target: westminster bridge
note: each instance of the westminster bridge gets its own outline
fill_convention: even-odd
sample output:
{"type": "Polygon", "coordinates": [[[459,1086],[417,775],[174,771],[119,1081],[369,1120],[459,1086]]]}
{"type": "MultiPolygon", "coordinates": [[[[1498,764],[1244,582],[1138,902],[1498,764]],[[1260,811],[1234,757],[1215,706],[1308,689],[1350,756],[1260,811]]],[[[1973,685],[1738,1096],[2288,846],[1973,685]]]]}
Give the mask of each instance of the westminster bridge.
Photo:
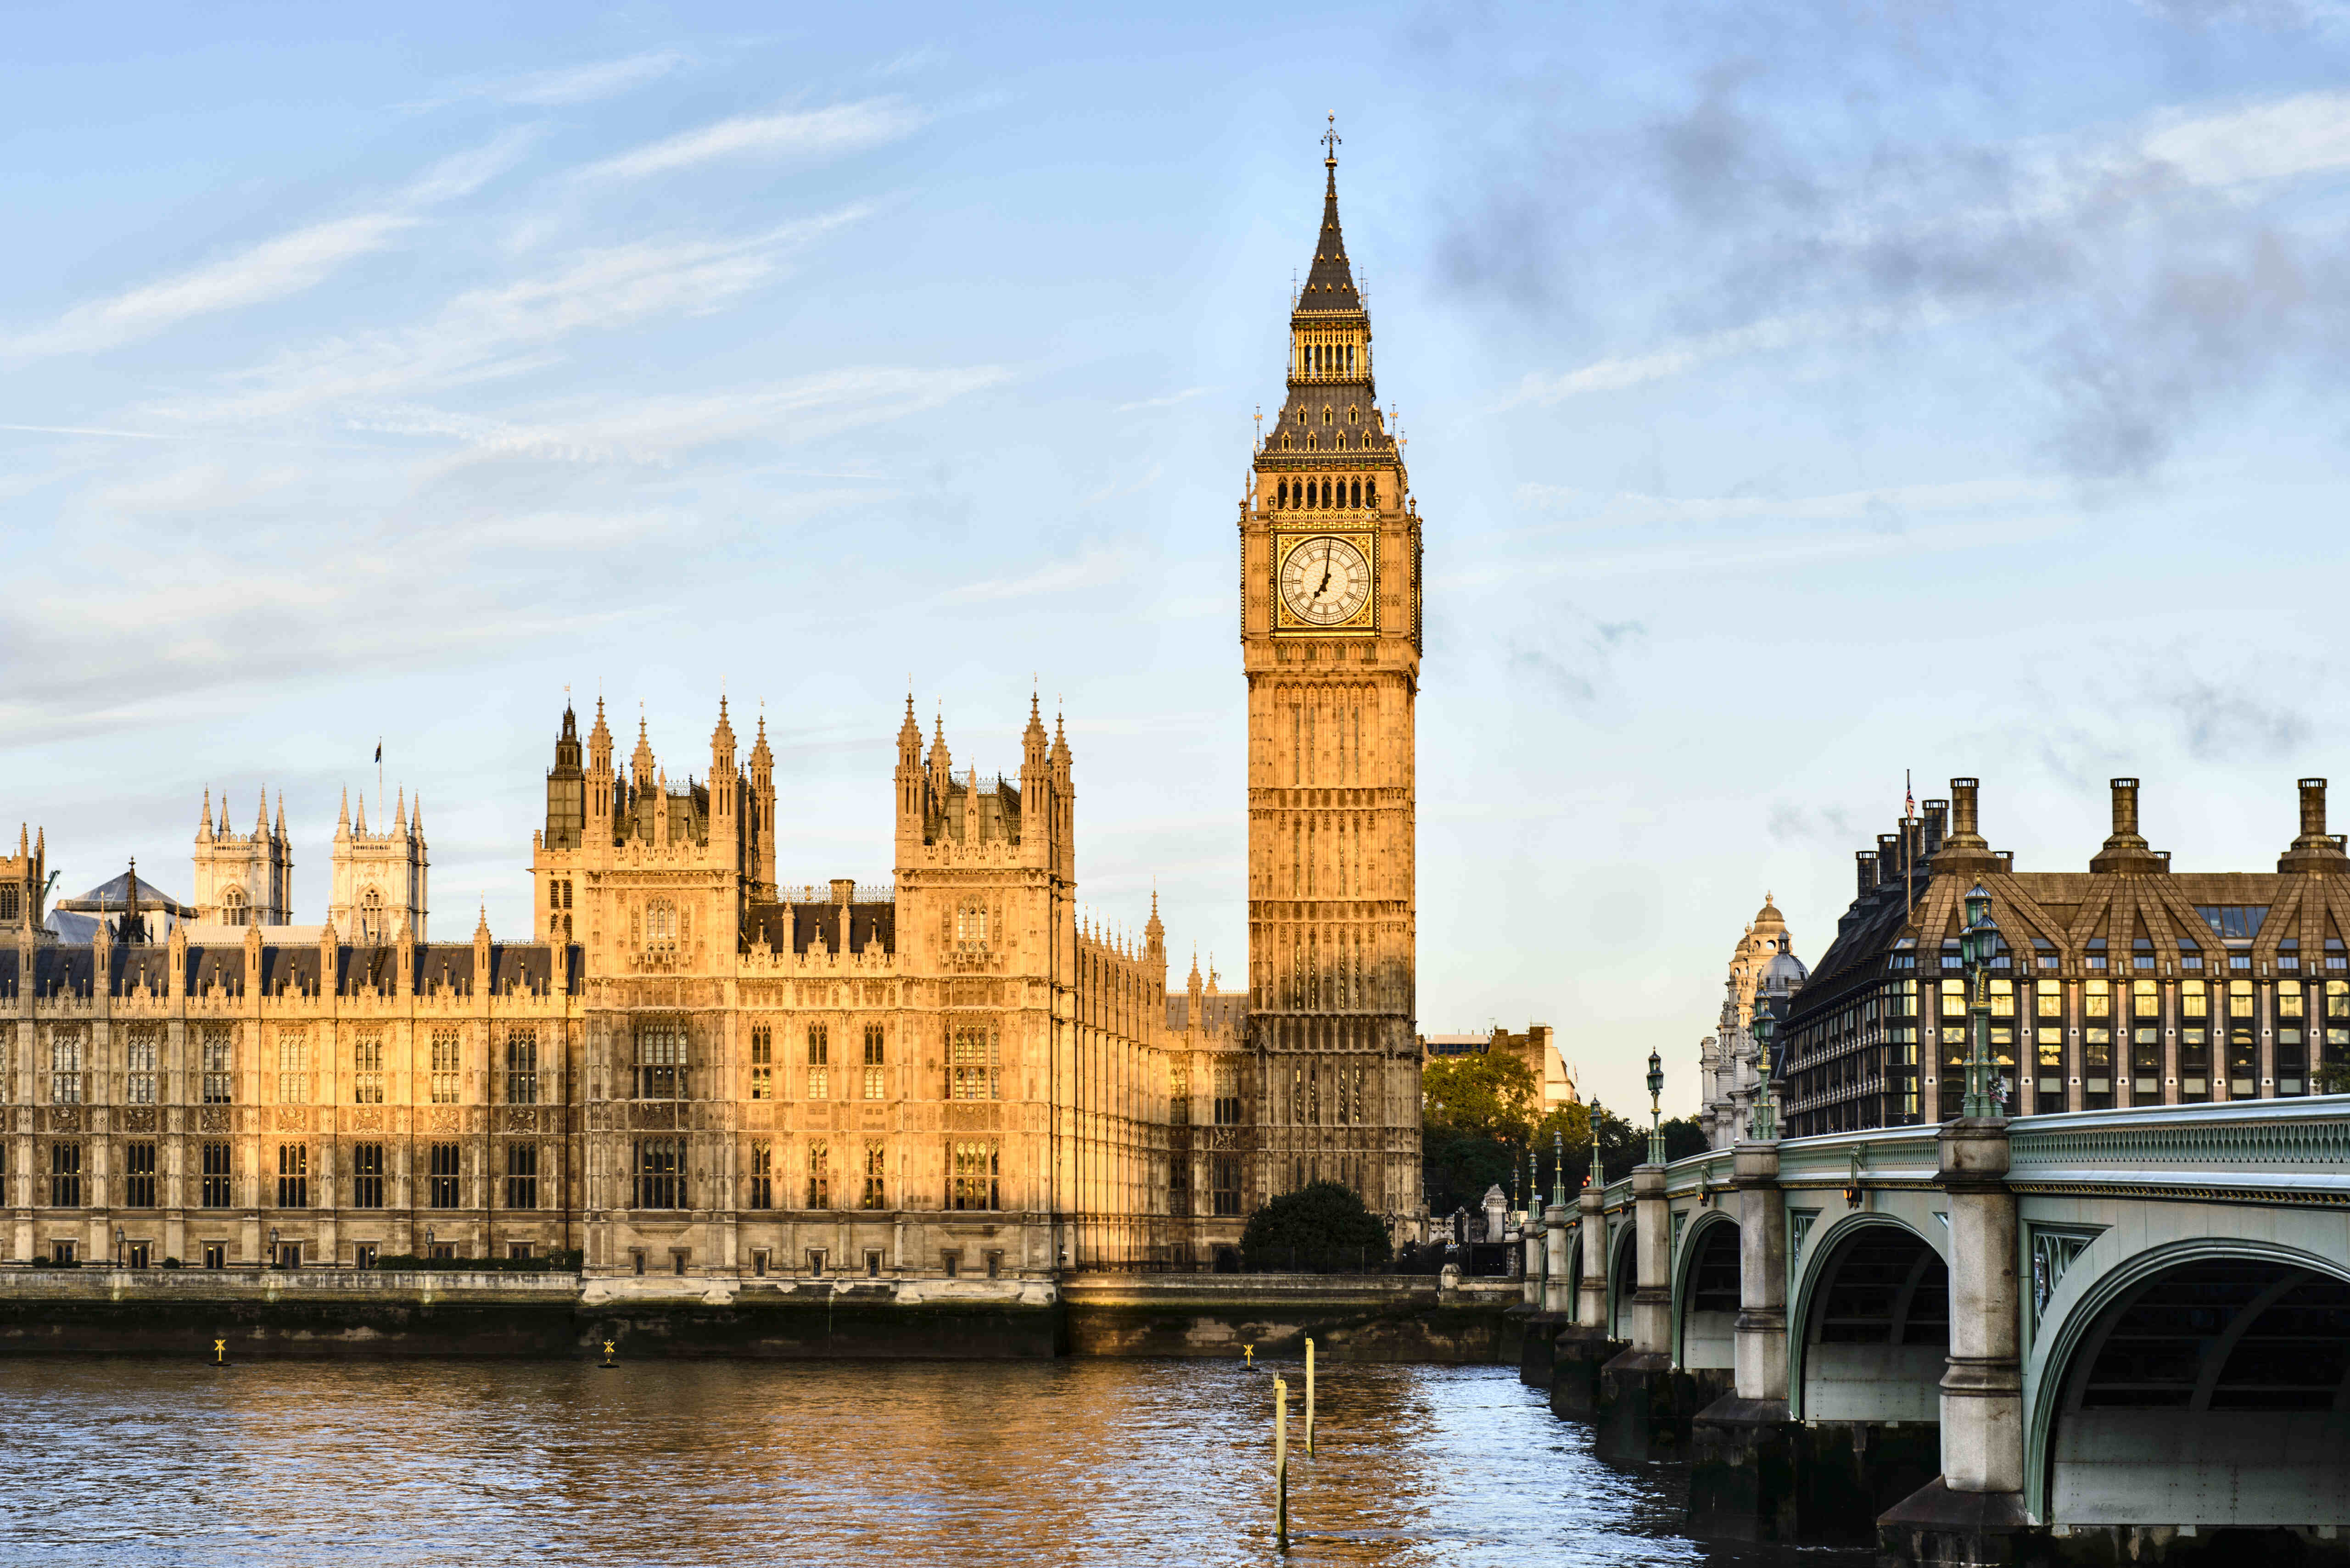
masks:
{"type": "Polygon", "coordinates": [[[1687,1458],[1698,1533],[1814,1543],[1874,1538],[1886,1562],[1908,1563],[2350,1562],[2350,1096],[1974,1120],[1739,1145],[1658,1166],[1555,1202],[1525,1230],[1525,1376],[1549,1385],[1555,1412],[1591,1422],[1603,1458],[1687,1458]]]}

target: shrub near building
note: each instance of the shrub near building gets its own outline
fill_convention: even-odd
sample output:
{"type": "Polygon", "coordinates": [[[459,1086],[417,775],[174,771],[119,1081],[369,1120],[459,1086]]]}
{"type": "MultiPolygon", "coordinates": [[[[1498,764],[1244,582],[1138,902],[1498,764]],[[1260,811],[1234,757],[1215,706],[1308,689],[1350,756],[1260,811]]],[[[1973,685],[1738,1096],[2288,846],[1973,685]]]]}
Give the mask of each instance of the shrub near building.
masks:
{"type": "Polygon", "coordinates": [[[1346,1272],[1382,1265],[1390,1260],[1390,1245],[1386,1227],[1351,1188],[1336,1182],[1318,1181],[1271,1200],[1253,1213],[1243,1235],[1243,1266],[1252,1271],[1346,1272]]]}

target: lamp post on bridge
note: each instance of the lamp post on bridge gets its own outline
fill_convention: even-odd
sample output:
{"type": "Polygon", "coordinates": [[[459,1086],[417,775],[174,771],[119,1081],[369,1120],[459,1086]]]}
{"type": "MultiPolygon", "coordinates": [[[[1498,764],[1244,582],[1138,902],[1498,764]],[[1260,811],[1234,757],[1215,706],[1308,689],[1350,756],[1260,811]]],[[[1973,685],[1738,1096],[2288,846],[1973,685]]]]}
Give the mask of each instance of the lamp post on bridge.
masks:
{"type": "Polygon", "coordinates": [[[1651,1128],[1648,1144],[1648,1163],[1659,1166],[1666,1164],[1664,1140],[1661,1133],[1659,1103],[1663,1079],[1661,1059],[1659,1053],[1652,1049],[1648,1064],[1647,1085],[1651,1096],[1651,1128]]]}
{"type": "Polygon", "coordinates": [[[1969,1119],[1994,1118],[2002,1114],[2001,1103],[1992,1089],[1989,1042],[1990,1017],[1989,976],[2000,933],[1989,912],[1990,896],[1979,881],[1971,888],[1964,899],[1967,923],[1961,934],[1961,960],[1967,973],[1970,997],[1968,1052],[1961,1116],[1969,1119]]]}
{"type": "Polygon", "coordinates": [[[1773,1065],[1772,1047],[1775,1034],[1775,1017],[1767,1000],[1758,996],[1751,1017],[1750,1029],[1756,1042],[1758,1081],[1750,1110],[1749,1138],[1755,1142],[1771,1142],[1777,1138],[1775,1106],[1772,1093],[1773,1065]]]}

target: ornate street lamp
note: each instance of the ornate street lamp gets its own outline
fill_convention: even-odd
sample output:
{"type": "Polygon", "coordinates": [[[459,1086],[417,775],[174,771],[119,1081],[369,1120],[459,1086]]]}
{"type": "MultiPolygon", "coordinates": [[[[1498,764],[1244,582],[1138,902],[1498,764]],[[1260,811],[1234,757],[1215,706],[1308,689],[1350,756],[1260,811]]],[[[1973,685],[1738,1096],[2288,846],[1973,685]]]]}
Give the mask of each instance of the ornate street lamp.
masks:
{"type": "Polygon", "coordinates": [[[1752,1141],[1764,1142],[1776,1140],[1775,1104],[1772,1090],[1773,1064],[1772,1049],[1775,1034],[1776,1019],[1768,1001],[1757,998],[1749,1025],[1756,1044],[1758,1081],[1750,1108],[1749,1137],[1752,1141]]]}
{"type": "Polygon", "coordinates": [[[1651,1129],[1648,1147],[1648,1163],[1659,1166],[1666,1164],[1664,1140],[1661,1133],[1659,1101],[1664,1080],[1660,1054],[1653,1049],[1648,1059],[1647,1083],[1651,1097],[1651,1129]]]}
{"type": "Polygon", "coordinates": [[[1564,1187],[1564,1160],[1563,1128],[1554,1127],[1555,1154],[1554,1158],[1554,1185],[1551,1202],[1553,1207],[1564,1208],[1566,1200],[1564,1187]]]}
{"type": "Polygon", "coordinates": [[[1589,1118],[1591,1133],[1592,1163],[1588,1184],[1596,1192],[1605,1186],[1600,1147],[1600,1132],[1603,1109],[1596,1096],[1589,1106],[1589,1118]]]}
{"type": "Polygon", "coordinates": [[[279,1231],[273,1226],[269,1234],[270,1258],[269,1266],[273,1268],[280,1267],[281,1262],[279,1249],[279,1231]]]}
{"type": "Polygon", "coordinates": [[[1999,1103],[1991,1089],[1989,1049],[1990,972],[2000,933],[1990,914],[1990,894],[1978,881],[1964,899],[1967,923],[1961,934],[1961,961],[1967,973],[1970,995],[1969,1036],[1962,1116],[1970,1119],[1997,1117],[2000,1114],[1999,1103]]]}

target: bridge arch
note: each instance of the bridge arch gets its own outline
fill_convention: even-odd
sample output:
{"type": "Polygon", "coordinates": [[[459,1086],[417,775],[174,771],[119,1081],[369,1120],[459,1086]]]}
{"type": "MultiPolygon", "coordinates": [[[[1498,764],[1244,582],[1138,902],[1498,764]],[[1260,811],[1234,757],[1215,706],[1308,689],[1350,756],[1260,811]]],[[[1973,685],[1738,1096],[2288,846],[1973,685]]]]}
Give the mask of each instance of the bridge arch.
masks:
{"type": "Polygon", "coordinates": [[[1740,1304],[1740,1227],[1730,1215],[1714,1210],[1697,1218],[1683,1239],[1673,1282],[1674,1364],[1687,1371],[1734,1368],[1734,1325],[1740,1304]]]}
{"type": "Polygon", "coordinates": [[[1922,1232],[1887,1214],[1859,1212],[1838,1220],[1806,1251],[1817,1261],[1805,1270],[1791,1314],[1790,1413],[1807,1422],[1909,1423],[1939,1426],[1939,1386],[1949,1351],[1949,1272],[1943,1255],[1922,1232]]]}
{"type": "Polygon", "coordinates": [[[2350,1514],[2350,1265],[2300,1248],[2251,1239],[2212,1237],[2173,1241],[2120,1260],[2094,1279],[2043,1335],[2028,1431],[2027,1507],[2052,1524],[2075,1526],[2196,1525],[2199,1530],[2328,1525],[2350,1514]]]}
{"type": "Polygon", "coordinates": [[[1637,1287],[1637,1226],[1628,1209],[1624,1221],[1608,1234],[1609,1249],[1606,1281],[1607,1334],[1611,1339],[1628,1339],[1631,1335],[1632,1295],[1637,1287]]]}

